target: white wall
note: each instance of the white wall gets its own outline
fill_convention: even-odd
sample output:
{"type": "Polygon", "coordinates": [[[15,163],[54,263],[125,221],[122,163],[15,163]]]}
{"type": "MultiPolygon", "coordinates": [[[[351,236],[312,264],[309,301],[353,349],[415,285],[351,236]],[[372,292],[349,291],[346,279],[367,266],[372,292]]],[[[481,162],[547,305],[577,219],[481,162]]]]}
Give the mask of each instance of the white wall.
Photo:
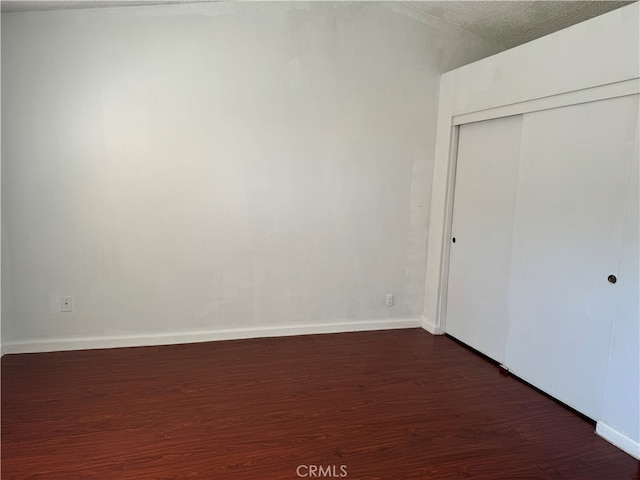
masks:
{"type": "Polygon", "coordinates": [[[496,51],[478,38],[386,3],[299,3],[295,2],[138,7],[6,14],[2,16],[2,231],[2,283],[3,341],[8,352],[202,340],[244,336],[420,325],[423,308],[427,229],[439,77],[442,72],[496,51]],[[73,313],[60,313],[59,296],[73,295],[73,313]],[[395,293],[395,306],[384,307],[384,294],[395,293]]]}
{"type": "MultiPolygon", "coordinates": [[[[425,296],[425,328],[437,333],[444,333],[446,285],[453,186],[454,126],[464,123],[636,93],[640,93],[640,16],[639,5],[636,3],[445,74],[441,84],[429,227],[428,260],[425,296]]],[[[636,457],[640,457],[640,436],[639,413],[640,395],[639,376],[640,372],[638,294],[640,287],[638,279],[638,201],[637,184],[632,182],[628,199],[629,210],[624,236],[620,276],[625,279],[618,314],[613,320],[602,412],[598,419],[598,433],[636,457]]],[[[635,158],[635,182],[638,175],[638,154],[635,158]]]]}
{"type": "Polygon", "coordinates": [[[465,87],[457,89],[453,104],[453,110],[455,115],[581,90],[600,85],[637,78],[640,65],[640,57],[632,54],[638,51],[638,21],[637,8],[632,5],[594,18],[506,51],[476,63],[457,69],[454,75],[458,84],[465,87]],[[614,23],[617,30],[611,30],[614,23]],[[621,56],[625,58],[624,62],[620,61],[621,56]],[[597,68],[593,67],[597,59],[597,68]],[[533,64],[539,68],[530,68],[533,64]]]}

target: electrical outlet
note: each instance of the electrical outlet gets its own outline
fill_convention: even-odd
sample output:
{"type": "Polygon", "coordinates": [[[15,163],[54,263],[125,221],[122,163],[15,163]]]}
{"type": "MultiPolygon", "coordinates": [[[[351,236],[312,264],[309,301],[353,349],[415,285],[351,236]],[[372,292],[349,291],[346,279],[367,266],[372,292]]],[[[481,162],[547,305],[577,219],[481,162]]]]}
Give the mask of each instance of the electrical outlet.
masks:
{"type": "Polygon", "coordinates": [[[72,297],[70,296],[62,296],[61,299],[61,312],[72,312],[72,297]]]}
{"type": "Polygon", "coordinates": [[[394,304],[394,295],[392,294],[386,294],[385,297],[385,305],[388,306],[393,306],[394,304]]]}

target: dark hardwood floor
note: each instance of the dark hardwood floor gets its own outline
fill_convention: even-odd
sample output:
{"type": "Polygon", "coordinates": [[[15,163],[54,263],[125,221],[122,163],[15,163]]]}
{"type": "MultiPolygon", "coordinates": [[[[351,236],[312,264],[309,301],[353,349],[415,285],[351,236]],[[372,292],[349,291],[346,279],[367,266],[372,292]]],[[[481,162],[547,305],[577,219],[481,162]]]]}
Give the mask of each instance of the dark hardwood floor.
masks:
{"type": "Polygon", "coordinates": [[[339,477],[359,480],[390,479],[582,479],[605,480],[638,479],[639,463],[595,435],[593,425],[512,377],[499,374],[497,367],[446,337],[434,337],[419,329],[233,341],[154,347],[14,355],[2,357],[2,479],[103,479],[149,480],[154,479],[282,479],[339,477]]]}

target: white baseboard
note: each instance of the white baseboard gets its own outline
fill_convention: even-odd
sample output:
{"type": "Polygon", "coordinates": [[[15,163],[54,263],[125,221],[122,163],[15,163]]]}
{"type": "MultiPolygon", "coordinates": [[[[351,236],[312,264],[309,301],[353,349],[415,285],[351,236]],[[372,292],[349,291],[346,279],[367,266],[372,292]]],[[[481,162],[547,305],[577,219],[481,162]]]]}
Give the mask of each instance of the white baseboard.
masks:
{"type": "Polygon", "coordinates": [[[596,425],[596,434],[640,461],[640,443],[630,438],[607,425],[602,422],[598,421],[596,425]]]}
{"type": "Polygon", "coordinates": [[[254,327],[212,330],[161,333],[130,335],[79,337],[36,339],[30,340],[8,341],[2,345],[3,354],[26,353],[95,349],[160,345],[204,342],[224,340],[286,336],[364,331],[411,328],[423,327],[423,317],[416,318],[400,319],[376,320],[357,322],[344,322],[320,324],[254,327]]]}
{"type": "Polygon", "coordinates": [[[422,322],[422,328],[423,328],[430,333],[434,335],[441,335],[445,333],[445,329],[444,328],[440,326],[435,324],[435,322],[430,319],[426,317],[423,317],[422,322]]]}

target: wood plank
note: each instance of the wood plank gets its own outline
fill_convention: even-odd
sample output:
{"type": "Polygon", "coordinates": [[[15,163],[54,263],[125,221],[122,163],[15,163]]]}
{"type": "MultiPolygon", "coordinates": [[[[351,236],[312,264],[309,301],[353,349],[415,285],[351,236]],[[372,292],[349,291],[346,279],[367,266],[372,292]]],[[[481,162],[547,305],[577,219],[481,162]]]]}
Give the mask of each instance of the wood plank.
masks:
{"type": "Polygon", "coordinates": [[[347,478],[368,479],[603,479],[637,479],[638,462],[593,434],[594,426],[512,377],[500,375],[496,366],[446,337],[434,337],[419,329],[231,341],[169,346],[32,354],[7,355],[2,358],[2,479],[128,479],[295,479],[298,465],[337,466],[346,465],[347,478]]]}

